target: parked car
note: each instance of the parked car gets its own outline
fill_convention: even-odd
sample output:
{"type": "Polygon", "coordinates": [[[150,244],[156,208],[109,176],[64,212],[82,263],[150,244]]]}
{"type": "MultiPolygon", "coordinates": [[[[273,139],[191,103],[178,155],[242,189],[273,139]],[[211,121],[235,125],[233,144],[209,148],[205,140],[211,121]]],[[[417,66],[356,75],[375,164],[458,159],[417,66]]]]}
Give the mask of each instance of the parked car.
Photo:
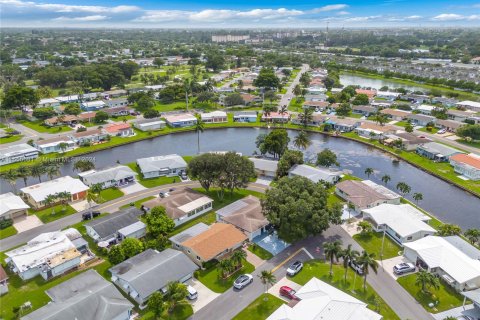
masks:
{"type": "Polygon", "coordinates": [[[253,282],[253,276],[250,274],[241,274],[234,282],[234,287],[239,290],[243,289],[244,287],[253,282]]]}
{"type": "Polygon", "coordinates": [[[167,192],[160,192],[159,195],[160,198],[164,198],[169,196],[169,193],[167,192]]]}
{"type": "Polygon", "coordinates": [[[293,289],[287,286],[282,286],[279,290],[279,294],[282,296],[286,297],[291,300],[300,300],[296,295],[296,291],[293,289]]]}
{"type": "Polygon", "coordinates": [[[411,263],[402,263],[395,265],[393,268],[394,273],[398,275],[399,275],[410,272],[414,272],[415,270],[415,266],[411,263]]]}
{"type": "Polygon", "coordinates": [[[357,274],[362,275],[364,274],[363,265],[356,262],[358,261],[354,260],[351,260],[349,264],[350,264],[351,268],[357,272],[357,274]]]}
{"type": "Polygon", "coordinates": [[[438,131],[437,134],[445,134],[446,133],[446,129],[442,129],[438,131]]]}
{"type": "Polygon", "coordinates": [[[98,216],[101,214],[99,211],[93,211],[90,213],[91,212],[86,212],[82,214],[82,219],[85,220],[89,220],[98,216]]]}
{"type": "Polygon", "coordinates": [[[287,275],[289,276],[293,276],[300,272],[301,271],[303,267],[303,263],[300,261],[296,261],[290,265],[287,270],[287,275]]]}
{"type": "Polygon", "coordinates": [[[193,286],[188,285],[187,288],[188,293],[187,298],[189,300],[193,300],[197,299],[198,295],[198,293],[195,288],[191,287],[193,286]]]}
{"type": "Polygon", "coordinates": [[[187,180],[188,178],[188,176],[185,171],[181,171],[183,172],[179,173],[179,177],[180,176],[182,180],[187,180]]]}

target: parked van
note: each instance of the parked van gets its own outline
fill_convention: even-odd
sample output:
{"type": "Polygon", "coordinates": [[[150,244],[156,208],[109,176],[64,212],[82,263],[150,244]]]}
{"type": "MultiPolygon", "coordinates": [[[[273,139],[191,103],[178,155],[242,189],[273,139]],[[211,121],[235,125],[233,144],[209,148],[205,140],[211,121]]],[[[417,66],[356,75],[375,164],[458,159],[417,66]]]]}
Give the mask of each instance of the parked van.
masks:
{"type": "Polygon", "coordinates": [[[187,299],[192,300],[193,300],[197,299],[198,295],[198,293],[192,286],[188,285],[187,288],[188,293],[187,298],[187,299]]]}

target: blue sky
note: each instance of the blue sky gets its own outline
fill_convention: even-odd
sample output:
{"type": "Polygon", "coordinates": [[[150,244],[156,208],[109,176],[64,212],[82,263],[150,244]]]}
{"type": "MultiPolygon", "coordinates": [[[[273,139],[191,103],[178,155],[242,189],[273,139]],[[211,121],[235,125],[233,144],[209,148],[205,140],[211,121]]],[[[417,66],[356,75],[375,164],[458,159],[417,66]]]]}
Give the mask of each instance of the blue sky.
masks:
{"type": "Polygon", "coordinates": [[[325,1],[308,1],[302,0],[290,1],[261,1],[245,0],[239,1],[211,0],[207,1],[177,0],[172,1],[94,0],[73,1],[63,0],[0,0],[1,12],[1,27],[101,27],[124,28],[251,28],[259,27],[268,28],[324,28],[328,21],[331,28],[398,27],[459,26],[480,27],[480,0],[471,1],[465,0],[419,0],[415,1],[401,0],[325,1]]]}

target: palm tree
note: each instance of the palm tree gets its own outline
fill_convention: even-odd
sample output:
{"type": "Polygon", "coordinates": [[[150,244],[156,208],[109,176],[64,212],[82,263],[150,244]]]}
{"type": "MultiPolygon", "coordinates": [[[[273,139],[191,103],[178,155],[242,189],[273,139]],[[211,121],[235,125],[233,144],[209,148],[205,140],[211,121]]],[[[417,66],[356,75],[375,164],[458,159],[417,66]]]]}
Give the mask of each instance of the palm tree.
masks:
{"type": "Polygon", "coordinates": [[[403,195],[404,196],[409,193],[410,193],[411,189],[411,187],[407,184],[403,182],[399,182],[396,186],[396,189],[400,191],[403,195]]]}
{"type": "MultiPolygon", "coordinates": [[[[272,271],[263,270],[260,275],[258,275],[261,281],[265,288],[265,293],[267,293],[268,289],[268,287],[274,285],[276,282],[276,278],[273,274],[272,271]]],[[[268,299],[268,298],[269,297],[265,296],[265,301],[269,300],[268,299]]]]}
{"type": "Polygon", "coordinates": [[[375,173],[374,172],[374,169],[369,167],[367,168],[366,168],[364,172],[367,176],[369,178],[371,174],[375,173]]]}
{"type": "Polygon", "coordinates": [[[50,164],[45,167],[45,172],[51,181],[52,180],[53,180],[56,175],[60,175],[60,173],[59,166],[55,164],[50,164]]]}
{"type": "Polygon", "coordinates": [[[388,174],[384,174],[386,175],[382,176],[381,180],[385,183],[386,186],[388,183],[391,179],[391,178],[388,174]]]}
{"type": "Polygon", "coordinates": [[[285,105],[284,105],[280,107],[279,112],[281,115],[286,114],[288,111],[288,107],[285,105]]]}
{"type": "Polygon", "coordinates": [[[338,261],[338,259],[342,250],[341,246],[342,242],[340,240],[336,240],[332,242],[327,242],[323,243],[324,252],[325,256],[330,262],[330,269],[329,273],[331,277],[333,274],[333,264],[334,260],[338,261]]]}
{"type": "Polygon", "coordinates": [[[63,153],[67,150],[69,146],[68,143],[62,142],[64,143],[60,143],[58,146],[62,152],[63,153]]]}
{"type": "Polygon", "coordinates": [[[40,162],[39,162],[30,167],[30,171],[31,175],[38,178],[40,183],[41,182],[41,177],[46,171],[46,166],[44,163],[40,162]]]}
{"type": "Polygon", "coordinates": [[[348,269],[349,267],[349,263],[354,260],[358,257],[360,253],[356,250],[352,249],[352,244],[349,244],[342,252],[341,250],[340,257],[341,257],[343,261],[343,265],[345,269],[344,281],[346,282],[348,269]]]}
{"type": "Polygon", "coordinates": [[[197,141],[198,155],[200,152],[200,135],[201,131],[203,134],[204,130],[204,123],[201,118],[200,115],[196,115],[197,120],[194,128],[197,133],[197,141]]]}
{"type": "Polygon", "coordinates": [[[415,285],[420,286],[421,286],[421,288],[422,292],[426,293],[430,292],[427,290],[431,287],[438,289],[440,285],[439,279],[433,274],[425,270],[421,270],[416,274],[415,285]]]}
{"type": "Polygon", "coordinates": [[[230,259],[237,269],[241,267],[242,265],[243,260],[246,259],[247,255],[247,254],[244,250],[240,249],[235,251],[230,258],[230,259]]]}
{"type": "Polygon", "coordinates": [[[186,79],[185,79],[183,83],[183,87],[185,92],[186,105],[186,109],[188,112],[189,95],[192,89],[192,80],[188,78],[186,79]]]}
{"type": "Polygon", "coordinates": [[[184,284],[177,281],[173,282],[169,282],[167,286],[167,291],[164,297],[167,304],[169,313],[173,311],[174,309],[179,303],[184,301],[188,294],[187,286],[184,284]]]}
{"type": "Polygon", "coordinates": [[[69,200],[71,200],[72,195],[71,194],[71,193],[67,191],[63,191],[56,194],[56,197],[61,200],[62,206],[63,204],[62,211],[65,211],[66,209],[66,205],[69,200]]]}
{"type": "Polygon", "coordinates": [[[18,167],[16,171],[17,171],[18,177],[23,179],[25,187],[27,186],[27,181],[31,174],[31,172],[30,167],[26,166],[21,166],[19,167],[18,167]]]}
{"type": "Polygon", "coordinates": [[[309,108],[304,108],[302,113],[299,114],[298,117],[303,126],[306,128],[310,122],[311,123],[313,120],[313,111],[309,108]]]}
{"type": "Polygon", "coordinates": [[[270,105],[264,105],[263,108],[263,113],[267,119],[267,123],[268,121],[268,117],[270,116],[271,112],[274,112],[278,109],[274,106],[270,105]]]}
{"type": "Polygon", "coordinates": [[[220,260],[217,265],[217,268],[220,274],[222,279],[225,279],[230,272],[232,271],[233,265],[232,261],[229,259],[222,259],[224,260],[220,260]]]}
{"type": "Polygon", "coordinates": [[[294,139],[293,144],[294,142],[294,146],[300,149],[304,149],[308,148],[311,144],[312,143],[308,133],[307,134],[304,130],[300,131],[294,139]]]}
{"type": "Polygon", "coordinates": [[[474,244],[478,242],[480,238],[480,230],[478,229],[468,229],[464,232],[464,236],[473,244],[474,244]]]}
{"type": "Polygon", "coordinates": [[[423,194],[421,193],[414,193],[413,196],[413,198],[416,202],[418,206],[419,201],[423,200],[423,194]]]}
{"type": "MultiPolygon", "coordinates": [[[[57,196],[52,194],[50,194],[46,196],[43,201],[42,201],[45,206],[48,207],[54,204],[57,200],[57,196]]],[[[54,215],[55,213],[55,209],[56,208],[52,207],[52,213],[50,214],[54,215]]]]}
{"type": "Polygon", "coordinates": [[[9,183],[14,191],[15,195],[17,192],[16,182],[19,177],[18,172],[14,169],[9,169],[8,171],[4,171],[0,173],[0,178],[1,178],[9,183]]]}
{"type": "Polygon", "coordinates": [[[90,170],[95,169],[95,165],[93,161],[86,159],[82,159],[77,161],[76,161],[73,166],[73,169],[76,171],[84,172],[90,170]]]}
{"type": "Polygon", "coordinates": [[[360,265],[362,265],[364,276],[363,289],[366,290],[366,282],[370,267],[376,274],[378,270],[378,262],[374,259],[375,255],[374,253],[369,254],[365,251],[362,251],[362,253],[358,259],[359,260],[357,260],[360,265]]]}

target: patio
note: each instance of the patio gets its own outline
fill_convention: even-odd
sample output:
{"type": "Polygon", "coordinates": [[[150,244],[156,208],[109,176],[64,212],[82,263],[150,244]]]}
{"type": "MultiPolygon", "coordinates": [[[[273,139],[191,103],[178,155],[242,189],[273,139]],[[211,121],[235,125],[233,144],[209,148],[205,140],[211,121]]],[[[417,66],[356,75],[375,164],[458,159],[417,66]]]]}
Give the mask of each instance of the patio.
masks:
{"type": "Polygon", "coordinates": [[[276,255],[282,251],[289,246],[290,246],[290,244],[278,238],[277,234],[276,233],[268,234],[270,233],[265,233],[261,235],[256,237],[252,240],[252,241],[259,246],[268,251],[274,255],[276,255]]]}

